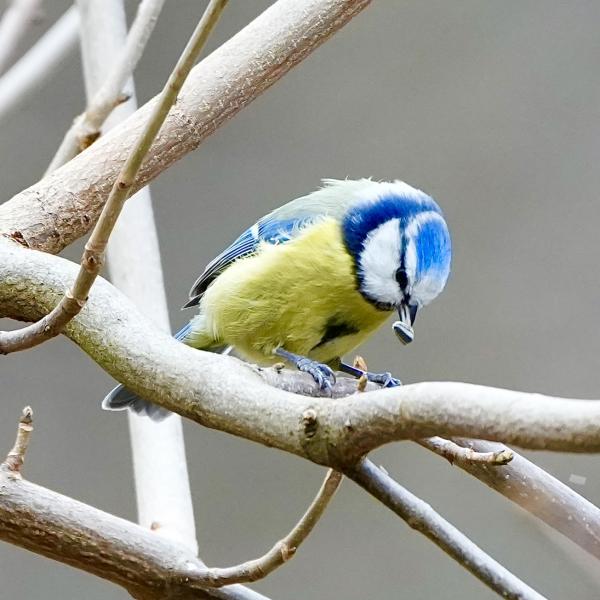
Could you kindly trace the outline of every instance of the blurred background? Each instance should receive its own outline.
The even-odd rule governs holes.
[[[444,294],[418,317],[415,343],[401,348],[388,326],[361,350],[373,370],[391,370],[405,381],[457,380],[572,397],[598,397],[600,340],[597,330],[599,301],[598,264],[600,117],[600,3],[594,1],[512,0],[506,2],[425,0],[417,2],[377,2],[201,146],[152,184],[173,328],[181,326],[188,315],[179,311],[191,283],[209,260],[255,219],[274,207],[316,188],[321,177],[402,179],[432,194],[443,207],[452,232],[455,252],[452,277]],[[21,407],[31,403],[36,414],[36,431],[25,468],[28,479],[123,517],[136,519],[126,418],[101,411],[98,403],[114,382],[72,343],[62,337],[31,351],[6,356],[1,360],[2,402],[0,437],[4,451],[10,448]],[[255,587],[274,599],[489,599],[497,597],[437,548],[347,481],[318,527],[292,562]],[[186,423],[186,439],[201,555],[211,565],[226,566],[259,555],[290,528],[312,497],[324,473],[319,467],[286,454]],[[549,598],[598,599],[600,584],[597,564],[582,551],[447,462],[408,442],[380,449],[373,458],[512,571]],[[0,125],[2,201],[40,178],[72,118],[85,107],[79,55],[75,51],[48,83]],[[125,599],[125,593],[111,584],[5,544],[0,545],[1,599],[50,598]],[[135,77],[140,104],[159,91],[205,4],[180,0],[166,4]],[[537,452],[526,455],[573,488],[595,503],[600,502],[599,458]],[[270,5],[270,1],[231,2],[209,45],[213,49]],[[70,3],[52,0],[29,42],[43,32]],[[64,255],[79,259],[79,245],[67,249]]]

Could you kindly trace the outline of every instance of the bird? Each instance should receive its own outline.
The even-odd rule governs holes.
[[[450,273],[452,251],[449,230],[441,209],[432,197],[402,181],[374,181],[370,177],[356,180],[323,179],[320,189],[285,204],[261,218],[207,265],[190,290],[189,299],[183,308],[198,307],[198,313],[175,335],[176,339],[194,348],[216,352],[233,350],[245,359],[261,365],[272,365],[284,361],[311,375],[321,389],[330,391],[335,382],[335,371],[366,378],[385,387],[400,385],[400,380],[387,373],[365,372],[343,361],[343,357],[367,339],[396,311],[399,319],[393,323],[393,329],[401,342],[406,345],[413,340],[415,315],[443,291]],[[103,408],[110,410],[130,409],[159,421],[167,411],[142,399],[120,384],[103,399]]]

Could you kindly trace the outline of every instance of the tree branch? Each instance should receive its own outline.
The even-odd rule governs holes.
[[[304,388],[316,388],[310,376],[271,369],[261,370],[229,357],[199,351],[179,343],[160,331],[140,314],[133,305],[105,280],[99,278],[86,308],[68,327],[65,333],[114,377],[142,396],[201,424],[296,454],[330,467],[352,462],[371,450],[388,442],[440,435],[446,437],[461,436],[502,441],[526,448],[579,452],[600,452],[600,401],[566,399],[460,383],[420,383],[387,390],[368,391],[341,399],[309,398],[275,388],[300,379]],[[5,316],[33,320],[54,304],[77,268],[69,261],[43,253],[26,250],[8,241],[0,241],[0,311]],[[310,427],[302,420],[308,410],[312,416]]]
[[[7,65],[14,54],[20,42],[27,32],[28,29],[39,15],[42,0],[11,0],[0,21],[0,73],[4,72]]]
[[[210,570],[185,547],[156,534],[145,528],[19,478],[12,476],[5,470],[0,469],[0,539],[36,553],[85,571],[124,587],[137,599],[152,600],[174,599],[181,600],[193,600],[219,598],[230,600],[268,600],[260,594],[238,585],[216,590],[200,589],[200,583],[207,587]]]
[[[404,520],[409,526],[423,534],[489,587],[505,598],[516,600],[544,600],[544,597],[520,580],[488,555],[452,525],[435,512],[431,507],[396,482],[380,468],[376,467],[371,461],[364,459],[344,473]]]
[[[228,584],[260,580],[292,558],[297,548],[308,536],[320,518],[341,482],[342,474],[330,470],[316,496],[306,512],[290,533],[261,558],[229,568],[208,568],[184,545],[172,543],[150,531],[87,505],[20,479],[20,469],[32,429],[31,409],[26,406],[20,419],[16,443],[0,467],[0,538],[11,543],[107,579],[122,586],[138,599],[175,598],[179,600],[216,597],[232,600],[267,600],[262,596],[245,588]],[[206,591],[210,587],[230,586],[220,592]]]
[[[71,7],[64,13],[48,31],[41,36],[33,47],[10,68],[0,79],[0,120],[4,118],[15,108],[21,106],[22,102],[47,80],[52,76],[58,66],[62,64],[64,59],[75,46],[78,38],[79,16],[75,7]]]
[[[278,0],[254,21],[200,63],[192,72],[141,169],[132,190],[140,189],[174,162],[195,148],[210,134],[274,83],[338,30],[368,4],[371,0]],[[56,253],[89,231],[96,220],[132,144],[156,103],[154,98],[121,125],[102,137],[87,150],[64,166],[0,207],[0,232],[28,247]]]
[[[513,450],[513,460],[507,465],[499,467],[490,467],[484,464],[466,463],[455,463],[461,468],[561,533],[600,560],[600,509],[566,485]],[[456,442],[477,452],[494,453],[506,449],[503,445],[487,441],[458,438]]]
[[[120,171],[97,223],[85,247],[80,268],[74,282],[51,312],[38,321],[19,330],[0,332],[0,353],[5,354],[30,348],[42,343],[59,334],[68,322],[78,314],[86,303],[89,292],[103,265],[106,245],[125,202],[132,192],[132,187],[142,163],[191,69],[228,0],[211,0],[178,61],[170,75],[149,118]]]
[[[100,87],[94,86],[95,91],[91,92],[88,84],[88,102],[85,112],[77,117],[65,135],[58,150],[47,169],[48,174],[63,165],[94,142],[99,136],[102,125],[108,116],[127,96],[123,94],[124,87],[134,70],[144,51],[147,42],[153,30],[165,0],[141,0],[122,52],[117,62],[115,62],[108,76],[102,78],[103,82]],[[84,62],[90,63],[86,71],[93,67],[93,59]],[[85,3],[79,2],[80,10],[85,9]],[[87,79],[94,79],[88,75]]]

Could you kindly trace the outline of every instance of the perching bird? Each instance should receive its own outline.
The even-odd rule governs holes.
[[[342,357],[368,338],[396,310],[399,316],[393,327],[402,343],[409,343],[414,337],[412,327],[417,311],[430,302],[444,289],[450,270],[451,244],[448,229],[440,208],[431,197],[401,181],[383,182],[362,179],[355,181],[326,179],[321,189],[283,205],[259,220],[210,263],[192,287],[189,300],[184,308],[198,305],[200,311],[175,337],[189,346],[214,352],[230,346],[246,358],[261,364],[272,364],[283,360],[310,374],[324,390],[335,382],[333,368],[360,377],[363,372],[342,362]],[[128,408],[160,419],[166,412],[140,398],[119,385],[104,399],[103,408],[114,410]],[[401,383],[388,373],[367,373],[368,379],[390,387]]]

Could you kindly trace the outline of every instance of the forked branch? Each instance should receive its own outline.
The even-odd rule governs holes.
[[[341,482],[342,475],[330,470],[311,505],[292,531],[261,558],[229,568],[208,568],[183,545],[176,544],[146,529],[21,479],[19,471],[31,432],[31,410],[27,406],[20,420],[16,444],[0,468],[0,539],[107,579],[129,590],[136,598],[153,599],[175,597],[181,600],[211,598],[215,597],[230,600],[266,600],[262,595],[231,583],[255,581],[264,577],[289,560],[317,523]],[[209,588],[227,586],[224,590],[214,591]]]

